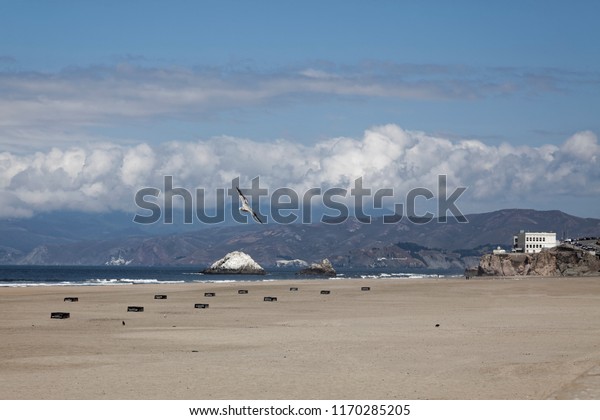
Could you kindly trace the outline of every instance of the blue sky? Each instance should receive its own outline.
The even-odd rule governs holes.
[[[555,208],[583,216],[598,217],[599,169],[596,161],[600,123],[600,3],[593,1],[444,2],[408,1],[195,1],[93,2],[73,1],[0,1],[0,193],[5,209],[0,216],[25,215],[53,207],[105,210],[129,208],[135,187],[159,183],[162,173],[191,157],[201,162],[209,152],[219,164],[208,173],[183,170],[179,177],[182,186],[217,188],[233,173],[250,180],[259,174],[275,186],[311,187],[306,182],[346,187],[356,174],[384,178],[404,189],[430,184],[435,170],[444,170],[444,160],[463,159],[453,172],[455,183],[471,187],[463,199],[466,211],[486,211],[504,207]],[[310,156],[289,163],[294,169],[282,177],[273,164],[257,159],[255,165],[236,166],[217,149],[225,138],[242,154],[248,147],[283,150],[276,161],[294,156]],[[365,163],[385,160],[386,150],[368,147],[379,136],[389,136],[390,145],[405,145],[385,167]],[[346,176],[331,166],[332,156],[353,156],[354,149],[363,153]],[[106,206],[102,194],[119,190],[118,204]],[[476,170],[470,168],[486,158],[495,164]],[[126,172],[134,158],[139,160],[135,176]],[[312,178],[297,168],[309,168]],[[187,156],[176,155],[185,148]],[[498,188],[495,194],[485,188]]]

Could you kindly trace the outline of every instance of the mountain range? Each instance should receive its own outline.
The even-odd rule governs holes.
[[[124,264],[154,266],[185,265],[204,268],[231,251],[238,250],[248,253],[263,267],[270,267],[308,263],[328,258],[335,267],[353,268],[374,267],[458,270],[477,265],[480,256],[499,246],[510,250],[513,235],[521,231],[555,231],[558,237],[600,236],[600,219],[576,217],[559,211],[540,211],[525,209],[507,209],[486,213],[467,215],[468,223],[462,223],[450,218],[444,223],[434,220],[424,224],[416,224],[405,218],[395,224],[384,224],[381,219],[375,219],[369,225],[350,218],[339,224],[266,224],[218,226],[196,225],[158,225],[146,226],[133,223],[130,215],[123,213],[94,214],[77,212],[41,214],[29,219],[0,220],[0,264],[65,265],[87,265]]]

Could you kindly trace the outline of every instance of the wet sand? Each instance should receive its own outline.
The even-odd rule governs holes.
[[[419,279],[361,279],[198,284],[67,287],[0,288],[0,399],[491,399],[600,398],[600,277],[587,278]],[[50,319],[51,311],[70,312],[70,319]],[[127,312],[127,306],[144,306],[144,312]],[[208,309],[194,309],[195,303],[209,303]],[[79,302],[63,302],[68,295],[79,297]],[[277,296],[277,302],[263,302],[265,296]],[[154,294],[166,294],[168,299],[156,300]],[[215,297],[205,297],[204,292],[215,292]],[[247,289],[249,294],[238,294],[238,289]]]

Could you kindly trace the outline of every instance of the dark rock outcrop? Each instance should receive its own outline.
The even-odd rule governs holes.
[[[517,253],[495,254],[487,254],[481,257],[477,274],[481,276],[508,276],[527,275],[550,276],[583,276],[600,275],[600,257],[585,251],[567,246],[560,246],[534,254]]]
[[[298,274],[303,275],[310,275],[319,276],[334,277],[336,276],[336,272],[331,263],[326,257],[322,262],[318,263],[313,263],[308,267],[300,271]]]

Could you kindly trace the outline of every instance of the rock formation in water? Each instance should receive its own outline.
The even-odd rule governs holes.
[[[318,263],[313,263],[308,267],[300,271],[298,274],[303,275],[310,275],[321,276],[334,277],[336,276],[336,272],[331,263],[326,257],[322,262]]]
[[[239,251],[234,251],[229,253],[224,257],[214,263],[208,268],[202,271],[204,274],[251,274],[262,275],[266,274],[265,270],[246,253]]]

